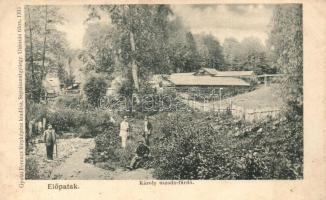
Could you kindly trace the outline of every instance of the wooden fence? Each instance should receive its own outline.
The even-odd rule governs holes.
[[[236,118],[245,120],[250,122],[259,121],[263,120],[267,118],[271,118],[273,119],[278,118],[281,113],[282,110],[278,107],[268,107],[252,109],[247,108],[235,105],[232,105],[232,102],[226,103],[220,105],[219,102],[215,102],[206,104],[203,102],[188,101],[187,104],[191,107],[205,112],[210,111],[222,113],[225,112],[231,112],[232,115]]]
[[[259,121],[263,120],[267,118],[271,118],[273,119],[278,118],[281,113],[281,109],[279,108],[272,107],[253,109],[248,109],[241,107],[233,105],[231,109],[230,109],[233,116],[240,119],[243,119],[250,122]]]

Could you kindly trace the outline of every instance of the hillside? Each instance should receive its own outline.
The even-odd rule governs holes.
[[[262,86],[257,89],[253,91],[235,96],[231,98],[226,99],[222,101],[222,105],[223,105],[227,104],[231,99],[233,105],[239,106],[242,107],[249,109],[255,109],[271,107],[275,108],[279,108],[283,106],[284,104],[282,98],[279,84],[275,84],[267,87]]]

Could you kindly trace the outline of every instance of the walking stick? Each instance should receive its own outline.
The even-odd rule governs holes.
[[[58,158],[57,149],[57,144],[55,144],[56,157],[57,158]]]
[[[57,143],[57,140],[55,144],[56,150],[56,158],[58,158]]]

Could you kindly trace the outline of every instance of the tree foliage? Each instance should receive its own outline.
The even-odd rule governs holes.
[[[234,38],[226,38],[223,44],[223,49],[225,60],[226,65],[228,70],[248,70],[253,71],[257,74],[265,74],[263,73],[272,74],[277,72],[273,64],[273,60],[272,55],[269,50],[265,47],[259,38],[253,37],[247,37],[240,42]]]
[[[272,22],[272,28],[270,36],[271,47],[276,56],[276,63],[280,71],[285,75],[283,87],[283,92],[285,100],[288,102],[289,114],[294,114],[303,115],[303,39],[302,16],[302,5],[282,5],[275,8],[273,17]]]
[[[26,90],[27,98],[37,102],[40,101],[43,89],[42,86],[42,82],[47,73],[55,72],[66,63],[68,52],[68,44],[63,33],[57,29],[57,25],[64,23],[64,19],[59,12],[59,7],[55,6],[25,6],[25,38],[26,44],[25,48],[26,72]]]
[[[92,74],[86,81],[83,89],[87,97],[87,101],[92,105],[96,107],[100,106],[101,100],[105,95],[107,90],[108,85],[107,84],[106,79],[102,76],[94,74]]]
[[[125,65],[130,66],[135,89],[139,90],[139,76],[140,74],[142,79],[149,70],[156,72],[161,71],[166,71],[167,66],[165,61],[167,60],[166,41],[167,43],[167,31],[166,29],[168,20],[168,16],[171,12],[169,6],[165,5],[115,5],[113,6],[101,6],[102,10],[108,13],[111,19],[112,23],[118,31],[118,37],[116,38],[118,46],[118,53]]]
[[[224,70],[224,57],[222,47],[219,42],[214,36],[210,35],[201,35],[197,37],[198,43],[198,49],[201,59],[201,65],[205,67],[212,68],[214,68],[218,70]]]
[[[85,66],[87,72],[92,71],[99,73],[103,73],[112,74],[114,70],[114,66],[116,65],[116,53],[115,38],[117,37],[115,29],[111,26],[101,23],[97,22],[95,23],[89,23],[85,32],[83,43],[84,49],[79,55],[80,60],[82,60]]]

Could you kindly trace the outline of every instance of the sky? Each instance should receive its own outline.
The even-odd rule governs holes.
[[[272,6],[255,5],[178,5],[172,7],[175,13],[181,17],[183,21],[190,29],[192,33],[197,34],[202,33],[211,34],[218,38],[220,42],[223,42],[226,37],[233,37],[240,41],[244,38],[252,36],[257,37],[264,43],[268,36],[269,24],[272,16],[273,8]]]
[[[82,48],[82,43],[84,34],[87,26],[84,22],[87,18],[88,17],[88,13],[87,9],[82,6],[62,6],[60,10],[61,13],[66,20],[64,24],[58,26],[58,29],[66,33],[66,37],[68,42],[69,42],[71,48],[75,49],[79,49]]]
[[[174,14],[181,17],[185,25],[190,29],[192,33],[197,34],[204,33],[213,35],[222,43],[226,37],[233,37],[241,41],[243,38],[252,36],[257,37],[264,43],[268,37],[269,22],[272,16],[273,8],[272,6],[258,5],[224,5],[171,5]],[[76,49],[82,48],[82,42],[86,27],[85,20],[88,16],[88,10],[82,6],[65,6],[60,9],[62,14],[67,20],[65,24],[58,27],[62,31],[66,33],[66,36],[71,48]],[[108,17],[103,15],[101,20],[108,21]]]

